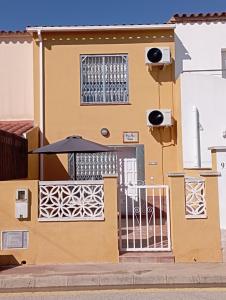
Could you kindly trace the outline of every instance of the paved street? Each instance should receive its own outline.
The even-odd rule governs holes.
[[[189,288],[179,289],[148,289],[120,290],[90,291],[79,291],[37,292],[33,293],[11,294],[0,294],[0,300],[9,300],[14,299],[23,300],[28,299],[45,300],[62,300],[60,299],[69,300],[73,299],[86,300],[90,300],[88,299],[97,300],[111,300],[115,299],[126,300],[133,300],[137,299],[142,300],[150,299],[159,300],[213,300],[222,300],[226,299],[226,288],[205,288],[199,289]]]

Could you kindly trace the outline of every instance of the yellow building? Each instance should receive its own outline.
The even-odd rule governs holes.
[[[0,229],[2,233],[1,253],[2,261],[12,260],[36,264],[43,263],[114,262],[129,256],[130,252],[155,253],[156,257],[160,256],[171,257],[177,262],[188,261],[221,261],[222,257],[220,240],[217,183],[215,170],[206,172],[195,170],[187,172],[182,166],[181,136],[180,85],[174,74],[175,57],[174,24],[156,25],[40,27],[28,27],[27,31],[33,36],[34,66],[34,124],[40,128],[40,147],[71,136],[79,136],[103,145],[111,146],[115,151],[107,153],[88,153],[73,155],[41,155],[39,162],[40,172],[38,176],[37,158],[29,162],[29,180],[0,182],[0,192],[2,196],[0,214]],[[31,151],[37,141],[31,132],[29,139]],[[28,215],[14,215],[20,210],[27,209]],[[22,209],[20,196],[26,200]]]

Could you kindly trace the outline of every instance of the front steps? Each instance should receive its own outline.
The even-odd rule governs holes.
[[[120,253],[119,260],[119,262],[126,263],[169,263],[173,263],[175,262],[175,258],[172,253],[173,252],[126,252],[124,253]]]

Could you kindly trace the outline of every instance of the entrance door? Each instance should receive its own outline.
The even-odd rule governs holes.
[[[170,249],[169,207],[169,195],[168,186],[149,186],[144,183],[144,150],[142,145],[134,147],[117,147],[119,182],[118,194],[119,202],[119,228],[120,250],[123,251],[169,251]]]
[[[136,197],[136,191],[133,189],[129,187],[137,184],[137,167],[136,148],[134,147],[120,147],[117,152],[118,160],[119,184],[119,191],[118,196],[119,194],[120,204],[121,214],[125,216],[126,210],[126,193],[127,189],[131,197]],[[129,210],[131,210],[131,207],[129,206]]]

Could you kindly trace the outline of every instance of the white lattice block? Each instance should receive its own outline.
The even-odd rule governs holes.
[[[207,213],[205,195],[205,182],[203,179],[190,177],[185,179],[185,201],[186,207],[185,212],[186,218],[207,218]]]
[[[39,220],[48,221],[65,221],[88,220],[104,220],[104,199],[103,184],[74,184],[70,183],[58,184],[40,184],[39,189]]]

